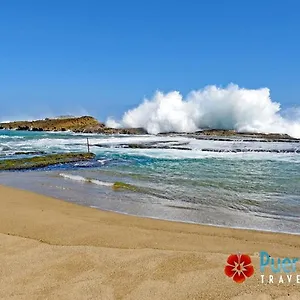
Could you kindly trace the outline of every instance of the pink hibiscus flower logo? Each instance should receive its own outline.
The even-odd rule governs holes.
[[[230,255],[227,260],[227,264],[224,269],[225,273],[228,277],[232,277],[232,278],[236,283],[240,283],[245,282],[246,278],[251,277],[254,273],[254,267],[252,266],[252,262],[250,256],[243,254],[237,254],[233,255]]]

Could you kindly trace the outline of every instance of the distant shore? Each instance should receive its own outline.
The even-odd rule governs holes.
[[[300,299],[300,294],[298,284],[261,284],[257,253],[263,250],[275,257],[299,257],[300,249],[299,236],[284,234],[259,232],[247,230],[228,229],[140,218],[102,211],[77,205],[29,192],[0,186],[0,260],[1,268],[0,299],[106,299],[172,299],[176,300],[197,299]],[[242,284],[237,284],[223,274],[228,255],[237,252],[246,253],[251,256],[255,271],[254,275]]]
[[[75,133],[87,133],[110,134],[124,134],[143,135],[148,133],[142,128],[111,128],[100,122],[92,116],[84,116],[80,117],[47,118],[42,120],[28,121],[17,121],[0,123],[0,129],[8,130],[29,131],[49,131],[60,132],[71,131]],[[283,142],[300,142],[300,140],[292,137],[286,134],[274,133],[239,132],[234,130],[214,129],[205,129],[190,133],[181,132],[183,133],[173,132],[160,133],[159,135],[178,136],[185,136],[198,139],[227,141],[231,141],[235,139],[242,139],[245,141],[251,141],[255,140],[260,141]]]
[[[104,125],[106,124],[100,122],[93,117],[89,116],[84,116],[80,117],[76,117],[52,118],[46,118],[42,120],[28,121],[17,121],[2,123],[0,123],[0,129],[12,130],[29,131],[58,131],[62,132],[67,131],[71,131],[77,133],[88,133],[111,134],[144,134],[146,133],[143,129],[139,128],[130,128],[124,129],[110,128]]]

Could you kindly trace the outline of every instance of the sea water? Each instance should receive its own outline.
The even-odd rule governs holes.
[[[16,152],[44,151],[46,153],[61,153],[87,150],[86,139],[89,138],[91,151],[96,154],[96,160],[55,166],[33,171],[11,172],[0,172],[0,183],[45,194],[80,204],[107,210],[148,217],[212,225],[296,233],[300,234],[300,143],[284,142],[244,141],[240,139],[225,141],[199,140],[185,136],[145,136],[78,134],[71,133],[6,131],[0,130],[0,159],[28,157],[28,155],[16,155]],[[138,191],[115,190],[111,187],[117,180],[137,186]],[[156,149],[127,148],[127,144],[151,143],[158,145]],[[183,145],[179,151],[175,145]],[[164,149],[161,144],[172,149]]]

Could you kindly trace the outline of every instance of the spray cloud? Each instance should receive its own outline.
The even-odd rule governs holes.
[[[144,128],[148,133],[155,134],[165,132],[193,132],[197,130],[205,128],[220,129],[231,129],[248,132],[285,133],[300,138],[300,118],[289,118],[288,114],[284,116],[280,114],[280,104],[272,101],[270,97],[270,91],[268,88],[254,89],[245,89],[233,84],[229,84],[226,88],[220,88],[216,86],[208,86],[202,89],[190,92],[185,99],[178,91],[173,91],[165,94],[161,92],[156,92],[153,98],[149,100],[145,98],[144,102],[137,107],[126,112],[119,123],[111,118],[107,120],[106,125],[112,127]]]

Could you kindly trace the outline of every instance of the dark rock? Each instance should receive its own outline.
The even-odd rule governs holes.
[[[15,130],[22,131],[29,131],[30,129],[30,127],[25,125],[26,126],[20,126],[22,125],[18,126],[19,127]]]
[[[33,131],[43,131],[43,128],[38,128],[34,127],[30,130]]]
[[[23,151],[19,151],[14,153],[16,155],[42,155],[47,153],[43,151],[27,151],[29,152]]]

